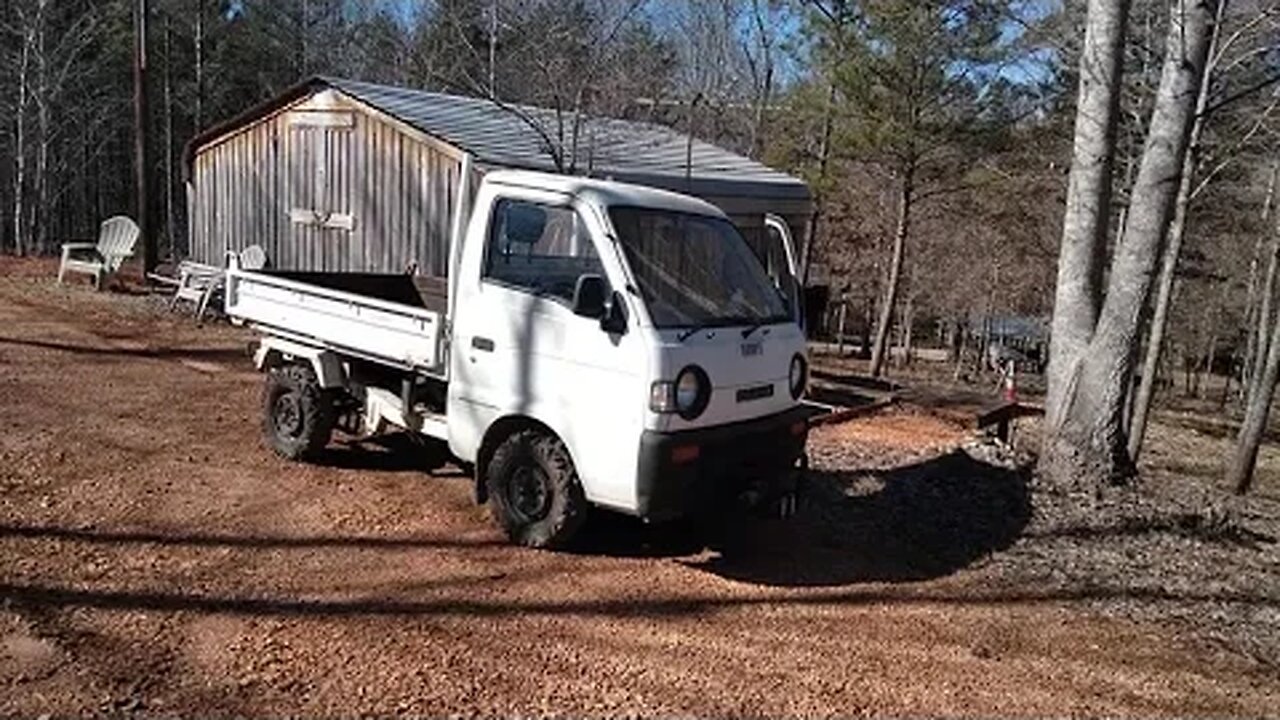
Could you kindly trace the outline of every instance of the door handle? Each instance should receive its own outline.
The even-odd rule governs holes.
[[[487,352],[492,352],[494,349],[494,342],[490,339],[477,336],[473,336],[471,343],[472,348]]]

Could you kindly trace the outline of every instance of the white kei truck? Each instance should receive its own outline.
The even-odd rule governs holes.
[[[482,176],[471,203],[453,217],[446,287],[427,292],[409,276],[369,276],[240,269],[233,261],[226,277],[225,310],[231,320],[261,333],[254,360],[267,379],[263,399],[265,441],[283,458],[312,459],[327,445],[335,428],[360,436],[399,429],[432,439],[474,477],[476,502],[487,503],[512,542],[534,547],[563,548],[595,505],[657,522],[730,502],[787,508],[806,459],[807,411],[801,404],[808,378],[805,338],[798,323],[800,299],[789,232],[779,218],[766,219],[785,244],[790,278],[772,277],[736,228],[718,208],[692,197],[630,184],[518,170],[497,170]]]

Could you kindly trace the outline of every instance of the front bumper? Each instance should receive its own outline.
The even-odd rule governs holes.
[[[763,498],[788,493],[794,489],[796,464],[803,454],[807,435],[809,411],[801,405],[784,412],[762,418],[709,428],[669,432],[645,431],[641,437],[637,481],[638,515],[649,520],[666,520],[732,500],[748,492],[756,492]]]

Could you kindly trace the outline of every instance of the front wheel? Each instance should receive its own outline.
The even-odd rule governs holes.
[[[486,469],[486,483],[494,515],[513,542],[530,547],[552,549],[565,547],[587,517],[587,503],[567,449],[559,439],[544,431],[530,429],[514,433],[498,446]]]
[[[270,369],[263,395],[263,432],[268,445],[281,457],[292,460],[314,459],[329,442],[335,422],[335,411],[332,397],[321,388],[313,370],[308,366],[294,364]]]

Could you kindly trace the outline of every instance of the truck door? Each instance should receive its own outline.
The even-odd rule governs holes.
[[[767,214],[764,219],[766,240],[768,244],[768,256],[779,260],[775,262],[770,262],[769,273],[777,286],[786,297],[789,309],[794,320],[803,328],[803,289],[801,285],[799,264],[790,228],[784,219],[777,215]]]
[[[614,287],[596,241],[604,235],[566,195],[532,189],[501,186],[481,192],[458,278],[458,301],[452,336],[449,424],[452,449],[463,458],[473,457],[488,426],[500,417],[529,417],[551,428],[568,446],[589,501],[625,509],[634,504],[633,472],[643,420],[645,356],[637,332],[610,333],[602,329],[600,319],[576,315],[572,308],[577,280],[584,275],[597,275]]]

